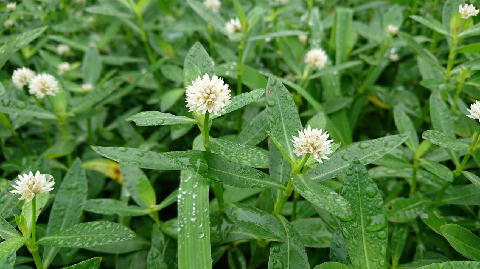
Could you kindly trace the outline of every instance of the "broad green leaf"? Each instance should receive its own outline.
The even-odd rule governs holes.
[[[100,267],[101,262],[102,258],[100,257],[95,257],[70,266],[63,268],[66,269],[99,269]]]
[[[11,254],[4,257],[0,259],[0,268],[5,269],[14,269],[16,261],[16,254],[15,252],[11,253]]]
[[[353,48],[357,38],[352,26],[353,18],[353,10],[351,9],[338,7],[335,11],[334,20],[330,41],[330,46],[335,49],[335,64],[339,64],[347,60],[348,56]]]
[[[454,122],[453,118],[449,109],[443,100],[439,91],[436,91],[431,93],[430,100],[430,115],[432,123],[433,128],[438,131],[445,133],[449,137],[454,137]]]
[[[183,116],[178,116],[168,113],[164,113],[157,111],[144,111],[146,112],[141,112],[127,118],[127,121],[133,121],[138,126],[153,126],[166,125],[187,124],[196,124],[196,120],[194,119]]]
[[[298,235],[291,225],[283,216],[279,216],[278,218],[284,229],[286,237],[283,242],[275,242],[271,244],[268,265],[268,269],[309,269],[310,267],[308,260],[307,254],[303,245]]]
[[[318,248],[326,248],[330,246],[332,239],[332,233],[328,229],[326,224],[319,218],[307,218],[303,219],[297,219],[290,223],[299,235],[300,239],[305,247]]]
[[[243,80],[242,81],[246,86],[253,90],[257,89],[261,89],[265,88],[267,84],[267,80],[263,74],[258,71],[254,68],[247,65],[244,65],[242,76]],[[237,66],[235,61],[223,64],[217,65],[215,69],[215,73],[220,76],[236,79]]]
[[[298,135],[298,131],[302,129],[302,125],[298,113],[297,108],[290,93],[282,84],[279,80],[272,77],[270,77],[268,81],[266,93],[267,105],[267,112],[269,116],[269,125],[270,123],[269,132],[271,137],[276,140],[287,154],[292,161],[296,158],[293,149],[293,145],[291,141],[292,137]]]
[[[268,115],[266,110],[259,113],[244,126],[236,138],[235,141],[240,144],[251,145],[256,145],[264,140],[267,136],[267,131],[269,127],[268,124],[264,124],[268,121]]]
[[[480,187],[474,184],[469,184],[467,185],[458,185],[449,187],[445,192],[440,203],[445,204],[468,205],[480,205]]]
[[[344,264],[336,262],[326,262],[324,263],[323,263],[314,267],[313,269],[349,269],[352,268]]]
[[[46,151],[42,153],[42,156],[46,158],[57,158],[65,156],[72,153],[74,151],[75,147],[75,143],[71,141],[62,140],[57,142],[46,150]]]
[[[85,202],[87,198],[88,190],[86,174],[79,159],[77,159],[68,171],[60,185],[53,204],[47,227],[46,234],[49,235],[64,229],[78,223],[83,212]],[[45,247],[44,250],[43,262],[45,267],[51,263],[59,250],[56,248]]]
[[[146,207],[150,207],[156,204],[156,196],[155,191],[149,180],[142,170],[134,166],[123,164],[122,163],[121,170],[124,181],[125,186],[132,197],[138,205]]]
[[[395,225],[391,236],[390,246],[389,253],[390,251],[391,261],[392,267],[398,266],[398,265],[406,244],[409,232],[409,229],[407,225],[403,225],[401,224],[399,225]]]
[[[84,56],[82,63],[82,71],[83,75],[84,83],[88,83],[94,85],[96,84],[101,74],[102,70],[102,63],[100,55],[98,51],[95,47],[89,47]]]
[[[388,217],[388,220],[392,222],[407,223],[413,220],[420,214],[424,211],[428,201],[420,197],[415,197],[405,198],[399,197],[392,200],[388,203],[388,209],[387,213]]]
[[[47,28],[46,26],[29,30],[14,36],[9,36],[7,40],[0,48],[0,68],[3,66],[13,53],[29,44],[43,33]]]
[[[2,99],[0,102],[0,112],[13,115],[17,115],[21,116],[32,117],[49,120],[56,119],[56,115],[51,112],[38,107],[32,104],[28,104],[22,101],[10,99],[6,99],[2,97]]]
[[[358,160],[363,164],[369,164],[379,159],[390,152],[407,140],[407,135],[393,135],[371,140],[363,141],[352,144],[340,150],[332,155],[330,159],[308,171],[306,175],[309,178],[313,180],[321,180],[336,177],[342,175],[349,166],[354,160]]]
[[[85,211],[106,215],[114,215],[118,214],[120,216],[139,216],[146,215],[150,212],[147,209],[136,206],[127,205],[122,201],[111,199],[91,199],[86,201],[85,207]]]
[[[437,145],[444,148],[456,151],[463,152],[467,152],[469,148],[469,145],[465,142],[456,139],[450,136],[449,136],[443,132],[435,130],[426,130],[422,135],[423,138],[429,141],[433,144]]]
[[[480,262],[466,261],[448,261],[450,262],[436,263],[435,263],[417,268],[419,269],[460,269],[458,268],[465,269],[476,269],[480,268]]]
[[[333,190],[322,184],[314,181],[303,175],[298,175],[293,178],[293,185],[296,191],[303,197],[314,205],[323,209],[324,209],[330,213],[343,219],[348,219],[352,217],[352,211],[349,202],[344,198]]]
[[[480,187],[480,177],[479,177],[472,173],[467,171],[465,171],[461,173],[474,184],[475,184],[475,185]]]
[[[434,31],[435,31],[443,35],[448,36],[450,35],[441,22],[438,21],[431,17],[411,15],[410,18],[420,23]]]
[[[20,201],[17,196],[11,193],[10,194],[10,189],[4,188],[6,189],[0,190],[0,217],[2,217],[6,218],[10,217],[13,213],[12,211],[16,208]]]
[[[4,218],[0,217],[0,238],[2,238],[5,240],[12,237],[19,236],[20,236],[20,233],[11,225],[7,222]]]
[[[151,246],[148,253],[147,260],[147,269],[164,269],[171,268],[172,266],[171,264],[169,268],[169,263],[176,262],[176,248],[171,246],[172,244],[172,239],[163,235],[159,230],[158,226],[152,226]]]
[[[178,267],[186,269],[208,269],[212,267],[210,236],[209,205],[209,185],[206,179],[199,175],[198,171],[182,170],[180,177],[180,185],[178,199],[178,246]]]
[[[203,2],[196,0],[187,0],[187,2],[192,9],[203,19],[209,24],[216,28],[216,30],[222,33],[226,32],[224,27],[226,23],[226,21],[217,13],[210,9],[205,6]]]
[[[0,259],[4,259],[3,258],[8,256],[16,251],[21,247],[23,246],[26,240],[22,235],[22,237],[18,236],[20,237],[12,237],[0,243]]]
[[[470,44],[460,47],[458,50],[458,52],[463,53],[476,53],[480,52],[480,43],[472,43],[474,44]]]
[[[443,235],[454,249],[464,256],[470,259],[476,260],[480,260],[480,238],[476,235],[467,229],[459,225],[455,224],[448,224],[441,226],[441,232]]]
[[[452,182],[454,178],[453,174],[448,167],[445,166],[436,162],[431,161],[424,159],[420,159],[420,163],[422,167],[426,170],[439,177],[449,182]]]
[[[166,111],[173,107],[185,93],[185,89],[174,89],[169,91],[162,95],[160,106],[161,108],[161,112]],[[182,72],[182,77],[181,81],[183,81],[183,69]]]
[[[441,229],[442,228],[440,227],[448,223],[447,222],[441,215],[442,213],[438,210],[432,207],[427,210],[426,214],[423,214],[420,216],[423,222],[431,229],[435,232],[440,235],[442,235]]]
[[[227,106],[225,108],[225,112],[222,114],[227,114],[234,111],[239,109],[253,102],[258,101],[259,101],[262,96],[264,95],[265,91],[262,89],[257,89],[252,91],[235,96],[232,98],[232,102]],[[219,117],[220,116],[212,116],[212,119]]]
[[[198,151],[185,151],[157,153],[155,152],[134,148],[114,147],[106,147],[92,146],[93,150],[105,157],[111,159],[120,163],[124,163],[142,168],[160,170],[179,170],[192,167],[202,157],[202,153]]]
[[[196,42],[190,49],[187,54],[185,58],[184,65],[184,85],[186,86],[191,85],[192,81],[196,79],[196,78],[205,74],[213,75],[214,67],[214,63],[213,61],[200,43]],[[189,2],[198,2],[191,0],[189,0]]]
[[[285,232],[282,223],[272,215],[259,209],[249,206],[238,204],[231,204],[226,211],[227,214],[234,223],[249,236],[256,239],[261,238],[274,241],[281,241],[285,239]]]
[[[365,269],[385,268],[386,251],[387,243],[387,220],[384,212],[382,196],[375,183],[369,176],[365,168],[361,165],[357,163],[349,167],[344,183],[342,191],[342,195],[350,202],[354,218],[341,222],[342,233],[345,238],[350,259],[354,268]]]
[[[206,159],[208,164],[208,175],[213,179],[219,180],[225,184],[238,187],[245,188],[268,187],[273,187],[283,189],[283,185],[280,184],[271,180],[270,176],[259,170],[242,165],[229,161],[226,159],[214,154],[208,154]]]
[[[217,154],[233,162],[251,167],[262,168],[268,168],[268,156],[266,151],[258,147],[245,145],[226,140],[214,138],[211,138],[209,142],[212,152]]]
[[[395,124],[400,133],[402,133],[408,135],[408,138],[405,142],[409,148],[413,151],[419,146],[418,137],[415,127],[412,122],[410,118],[408,116],[400,106],[395,106],[394,109],[394,116]]]
[[[138,236],[128,239],[128,240],[101,245],[88,247],[85,249],[92,251],[100,253],[113,254],[123,254],[130,253],[142,250],[147,250],[150,245],[149,241]]]
[[[48,235],[38,240],[38,243],[45,246],[82,248],[86,247],[103,245],[111,243],[124,241],[135,237],[135,233],[128,228],[120,224],[106,221],[96,221],[92,222],[87,222],[74,225],[62,230]]]
[[[77,98],[72,98],[72,112],[76,113],[81,112],[87,111],[92,108],[99,105],[100,102],[104,100],[117,90],[124,81],[120,78],[114,78],[107,81],[90,93],[84,96]]]

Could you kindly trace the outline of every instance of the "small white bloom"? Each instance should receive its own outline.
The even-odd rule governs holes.
[[[82,91],[87,92],[89,92],[93,90],[93,85],[89,83],[86,83],[81,86]]]
[[[479,9],[478,11],[473,4],[465,4],[464,6],[460,5],[459,8],[459,13],[460,13],[462,18],[464,19],[468,19],[470,17],[475,16],[479,13]]]
[[[235,19],[231,19],[226,23],[225,28],[226,32],[230,34],[232,34],[236,32],[241,30],[241,23],[239,19],[237,18],[233,18]]]
[[[305,63],[312,65],[315,68],[322,68],[327,64],[328,58],[328,57],[324,50],[320,49],[313,49],[309,51],[308,52],[305,57]]]
[[[63,73],[68,71],[72,68],[71,67],[70,63],[66,62],[61,62],[63,63],[60,63],[57,67],[60,73]]]
[[[468,109],[469,115],[466,116],[473,119],[479,120],[480,123],[480,101],[476,101],[475,103],[471,104],[470,109]]]
[[[306,34],[302,34],[298,35],[298,40],[303,44],[305,44],[307,42],[308,38]]]
[[[328,140],[329,136],[328,132],[325,131],[324,133],[322,129],[311,128],[309,125],[304,130],[298,131],[298,136],[293,136],[292,141],[294,145],[294,153],[299,157],[303,157],[307,154],[311,154],[319,163],[323,163],[323,159],[329,159],[327,155],[331,154],[333,152],[331,146],[332,140]]]
[[[391,24],[389,26],[388,24],[387,30],[390,35],[396,35],[398,33],[399,29],[399,27]]]
[[[214,11],[215,12],[219,12],[220,6],[221,6],[221,2],[218,0],[205,0],[204,3],[205,6],[210,9]]]
[[[389,56],[390,61],[395,62],[399,60],[399,55],[395,53],[391,54]]]
[[[16,9],[16,2],[10,2],[6,4],[6,9],[12,11]]]
[[[19,89],[23,88],[24,86],[28,84],[35,75],[35,72],[28,68],[24,67],[20,68],[19,68],[14,71],[12,77],[12,81],[15,87]]]
[[[52,75],[48,74],[41,74],[37,75],[30,81],[29,86],[29,93],[34,95],[38,98],[42,99],[45,95],[54,96],[58,93],[59,89],[59,84],[57,80]]]
[[[211,79],[207,73],[202,77],[197,77],[197,79],[193,81],[192,85],[188,86],[186,90],[186,100],[189,111],[194,111],[202,115],[208,112],[214,115],[219,115],[224,112],[224,108],[231,102],[230,90],[228,84],[224,83],[223,79],[213,75]]]
[[[14,25],[15,23],[15,21],[11,19],[8,19],[4,21],[4,27],[8,28]]]
[[[61,44],[57,46],[56,50],[58,55],[63,55],[70,52],[70,48],[69,46],[64,44]]]
[[[54,184],[53,177],[47,174],[42,174],[38,171],[34,174],[31,172],[23,174],[18,176],[19,179],[15,181],[13,187],[15,189],[10,192],[12,193],[21,195],[22,196],[18,199],[22,200],[31,201],[35,195],[41,193],[50,192],[53,188]]]

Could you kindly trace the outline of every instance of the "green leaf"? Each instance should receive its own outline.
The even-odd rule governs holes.
[[[480,262],[466,261],[448,261],[450,262],[436,263],[435,263],[417,268],[419,269],[460,269],[458,268],[465,269],[476,269],[480,268]]]
[[[102,70],[102,61],[100,55],[98,51],[95,47],[89,47],[84,56],[82,63],[82,71],[83,75],[84,83],[88,83],[94,85],[96,84],[101,74]]]
[[[432,123],[433,128],[438,131],[445,133],[449,137],[454,137],[454,120],[452,116],[448,107],[442,99],[441,95],[439,91],[436,91],[431,93],[430,100],[430,115]]]
[[[152,228],[151,242],[151,246],[147,258],[147,269],[163,269],[172,268],[172,266],[169,267],[169,262],[176,261],[176,248],[171,246],[173,240],[163,235],[155,225]]]
[[[291,141],[292,137],[298,134],[298,131],[302,129],[302,125],[298,113],[297,108],[290,93],[277,78],[270,77],[268,81],[266,94],[267,104],[267,112],[269,116],[269,122],[270,126],[269,131],[271,137],[276,140],[287,154],[291,161],[295,159],[295,155],[293,151],[293,145]]]
[[[368,175],[366,170],[361,164],[355,164],[350,166],[345,179],[342,191],[342,195],[349,201],[353,212],[353,219],[341,222],[342,233],[345,238],[347,245],[348,253],[354,267],[360,269],[369,268],[367,269],[385,268],[386,251],[387,243],[387,222],[383,207],[382,196],[375,183]]]
[[[105,157],[123,164],[124,163],[142,168],[160,170],[179,170],[192,167],[196,164],[196,161],[201,159],[202,153],[198,151],[185,151],[157,153],[155,152],[134,148],[114,147],[106,147],[92,146],[92,149],[99,154]]]
[[[212,264],[210,240],[209,202],[209,185],[206,179],[199,175],[198,171],[182,170],[180,177],[180,185],[178,199],[178,225],[179,229],[178,234],[178,268],[191,269],[205,269],[212,268]]]
[[[460,47],[457,51],[460,53],[476,53],[480,52],[480,43],[472,43],[474,44],[470,44]]]
[[[9,58],[18,50],[24,47],[30,43],[42,34],[47,28],[46,26],[29,30],[14,36],[9,36],[7,41],[0,47],[0,69],[4,65]]]
[[[268,168],[268,153],[264,150],[258,147],[245,145],[226,140],[214,138],[211,138],[209,143],[211,148],[211,151],[233,162],[251,167],[262,168]]]
[[[210,24],[217,29],[216,30],[222,33],[226,32],[224,27],[226,23],[226,22],[219,14],[208,8],[201,2],[196,0],[187,0],[187,2],[192,9],[204,20],[209,24]]]
[[[16,208],[20,201],[17,196],[11,193],[10,194],[10,189],[4,188],[6,189],[0,190],[0,217],[2,217],[6,218],[10,217],[13,213],[12,211]]]
[[[5,269],[14,269],[16,261],[16,253],[14,252],[7,256],[6,256],[0,259],[0,268]]]
[[[197,42],[190,49],[187,54],[185,58],[184,65],[184,85],[187,86],[191,84],[196,78],[205,74],[213,75],[214,69],[214,63],[206,51],[201,44]],[[198,3],[195,1],[189,0],[189,5],[193,2]]]
[[[118,89],[123,82],[123,79],[119,78],[114,78],[107,81],[90,93],[84,96],[77,98],[72,98],[72,112],[76,113],[81,112],[87,111],[96,106],[100,105],[99,103],[108,97],[110,97],[113,92]]]
[[[452,186],[447,189],[444,194],[441,201],[442,204],[468,205],[480,205],[480,187],[474,184],[469,184],[467,185],[462,185]]]
[[[409,17],[416,21],[431,29],[432,30],[437,32],[448,37],[450,35],[441,22],[438,21],[431,17],[421,16],[412,15]]]
[[[328,248],[332,241],[332,233],[328,230],[327,226],[323,220],[319,218],[306,218],[304,219],[297,219],[291,223],[295,230],[297,231],[302,242],[306,247],[317,248]]]
[[[225,108],[225,112],[221,114],[227,114],[234,111],[239,109],[253,102],[257,101],[264,95],[265,91],[262,89],[257,89],[252,91],[235,96],[232,98],[232,102],[226,107]],[[212,119],[219,117],[220,116],[212,116]]]
[[[293,185],[296,191],[303,197],[314,205],[323,209],[324,209],[330,213],[343,219],[348,219],[352,217],[352,211],[349,202],[344,198],[333,190],[324,185],[314,181],[303,175],[298,175],[293,178]]]
[[[353,18],[353,10],[348,8],[337,7],[335,11],[334,21],[330,41],[330,46],[335,49],[335,64],[339,64],[347,60],[348,56],[353,48],[357,38],[352,26]]]
[[[420,159],[420,163],[422,167],[426,170],[439,177],[449,182],[452,182],[454,178],[453,174],[448,167],[445,166],[436,162],[431,161],[424,159]]]
[[[168,113],[164,113],[157,111],[144,111],[146,112],[141,112],[127,118],[127,121],[133,121],[138,126],[153,126],[166,125],[189,124],[196,124],[196,120],[194,119],[183,116],[178,116]]]
[[[314,267],[313,269],[349,269],[352,268],[344,264],[336,262],[326,262],[324,263],[323,263]]]
[[[55,233],[50,234],[38,240],[38,243],[45,246],[82,248],[86,247],[103,245],[111,243],[124,241],[135,237],[135,233],[128,228],[120,224],[106,221],[96,221],[92,222],[87,222],[74,225]]]
[[[427,140],[434,144],[444,148],[460,152],[467,152],[469,148],[469,145],[465,142],[456,139],[440,131],[432,130],[427,130],[422,134],[422,138]]]
[[[143,172],[142,170],[134,166],[123,164],[121,166],[122,178],[123,176],[125,186],[132,197],[138,205],[145,207],[150,207],[156,204],[156,196],[155,191],[149,180]]]
[[[400,106],[395,106],[394,109],[394,116],[395,124],[400,133],[402,133],[408,135],[408,138],[405,143],[406,143],[409,148],[413,151],[417,148],[419,144],[418,137],[415,127],[410,119]]]
[[[395,225],[391,236],[390,254],[392,267],[398,266],[399,262],[400,259],[404,250],[407,241],[409,230],[408,226],[400,224],[401,225]]]
[[[136,206],[131,206],[127,205],[122,201],[111,199],[91,199],[86,201],[85,207],[85,211],[106,215],[114,215],[118,214],[120,216],[139,216],[146,215],[150,212],[147,209]]]
[[[280,242],[273,242],[270,248],[270,252],[268,264],[268,269],[309,269],[310,267],[308,260],[307,254],[303,245],[298,235],[289,222],[283,217],[279,216],[278,218],[283,227],[286,237],[284,241]]]
[[[272,215],[264,211],[250,206],[238,204],[232,204],[226,209],[226,213],[233,222],[250,237],[257,239],[261,238],[274,241],[281,241],[285,239],[285,233],[283,225],[279,220]]]
[[[320,180],[327,179],[342,175],[349,166],[354,160],[358,160],[363,164],[369,164],[379,159],[390,152],[407,140],[407,135],[395,135],[393,136],[388,136],[376,139],[358,142],[350,145],[333,154],[330,159],[308,171],[306,175],[309,178],[313,180]]]
[[[400,197],[392,200],[388,203],[388,220],[392,222],[407,223],[413,220],[420,214],[424,211],[428,201],[420,197],[416,197],[404,198]]]
[[[66,269],[99,269],[100,267],[101,262],[102,258],[100,257],[95,257],[70,266],[63,268]]]
[[[20,236],[20,233],[11,225],[5,219],[0,217],[0,237],[4,239],[5,240],[12,237],[19,236]]]
[[[480,177],[479,177],[472,173],[467,171],[465,171],[461,173],[474,184],[475,184],[475,185],[480,187]]]
[[[78,223],[83,212],[85,202],[87,198],[88,190],[86,174],[82,166],[82,163],[78,158],[72,165],[65,176],[59,188],[55,198],[49,218],[46,234],[49,235],[64,229]],[[50,264],[59,250],[56,248],[51,248],[45,247],[44,252],[43,261],[45,266]]]
[[[448,223],[447,222],[441,215],[442,213],[438,210],[434,208],[429,208],[426,214],[422,214],[421,217],[422,221],[432,230],[440,235],[442,235],[441,230],[441,226],[442,226]]]
[[[271,181],[270,176],[256,169],[246,166],[234,163],[214,154],[208,154],[206,159],[208,164],[208,174],[210,178],[218,180],[228,185],[244,188],[269,187],[273,187],[283,189],[283,185],[276,182]]]
[[[7,256],[13,253],[23,246],[25,242],[26,241],[24,237],[12,237],[0,243],[0,259],[2,259]]]
[[[55,114],[31,104],[22,101],[10,99],[5,99],[3,96],[0,102],[0,112],[12,115],[17,115],[21,116],[32,117],[42,119],[56,119]]]
[[[268,124],[264,124],[268,121],[268,115],[266,110],[259,113],[244,126],[236,138],[235,141],[240,144],[251,145],[256,145],[264,140],[267,136],[267,131],[269,127]]]
[[[440,227],[440,229],[442,234],[448,241],[453,248],[461,254],[466,257],[470,259],[476,260],[480,260],[480,238],[473,233],[467,229],[459,225],[455,224],[447,224]]]

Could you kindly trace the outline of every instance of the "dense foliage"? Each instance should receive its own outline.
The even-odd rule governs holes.
[[[479,207],[480,203],[479,148],[480,94],[480,54],[478,9],[462,0],[437,1],[297,0],[97,0],[23,0],[16,3],[1,3],[0,74],[0,268],[112,268],[153,269],[262,268],[281,269],[480,268]]]

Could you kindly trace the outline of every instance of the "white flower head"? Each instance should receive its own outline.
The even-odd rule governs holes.
[[[225,25],[225,29],[227,33],[232,34],[236,32],[241,30],[241,23],[239,19],[237,18],[231,18]]]
[[[192,85],[188,86],[186,90],[186,100],[189,111],[194,111],[202,115],[208,112],[214,115],[221,115],[224,111],[225,107],[231,103],[231,92],[228,84],[224,83],[223,79],[214,75],[210,78],[208,74],[206,74],[202,77],[198,77],[193,81]]]
[[[19,89],[20,89],[27,85],[35,75],[35,72],[28,68],[24,67],[15,70],[12,75],[12,81],[15,87]]]
[[[16,9],[16,2],[10,2],[6,4],[6,9],[12,11]]]
[[[8,28],[14,25],[15,23],[15,21],[11,19],[8,19],[4,21],[4,27]]]
[[[58,93],[59,89],[59,84],[55,77],[49,74],[39,74],[34,77],[29,83],[29,93],[34,95],[38,98],[42,98],[47,95],[51,96],[55,96]]]
[[[393,53],[389,55],[389,57],[390,61],[395,62],[399,60],[399,55],[395,53]]]
[[[221,2],[218,0],[205,0],[204,3],[205,6],[210,9],[214,11],[215,12],[219,12],[220,6],[221,6]]]
[[[42,174],[38,171],[34,174],[31,172],[23,174],[18,176],[19,179],[14,182],[13,187],[15,189],[10,192],[12,193],[21,195],[22,196],[18,199],[21,200],[31,201],[35,195],[41,193],[50,192],[53,188],[54,184],[53,177],[47,174]]]
[[[56,50],[58,55],[63,55],[70,52],[70,48],[69,46],[64,44],[61,44],[57,46]]]
[[[459,13],[460,13],[462,18],[464,19],[468,19],[470,17],[475,16],[479,13],[479,9],[478,11],[473,4],[466,4],[462,6],[461,4],[459,7]]]
[[[479,120],[480,123],[480,101],[475,101],[475,103],[471,104],[470,109],[468,109],[469,115],[466,116],[473,119]]]
[[[305,34],[301,34],[299,35],[298,36],[298,40],[303,44],[305,44],[307,41],[308,40],[308,36]]]
[[[82,91],[87,92],[89,92],[93,90],[93,85],[89,83],[86,83],[81,86]]]
[[[57,67],[60,73],[63,73],[68,71],[72,68],[71,67],[70,63],[66,62],[61,62],[63,63],[60,63]]]
[[[387,32],[391,35],[396,35],[398,33],[399,29],[399,27],[391,24],[387,26]]]
[[[328,61],[328,57],[324,50],[320,49],[313,49],[309,51],[308,51],[305,57],[305,63],[312,65],[315,68],[322,68],[326,65]]]
[[[312,128],[308,125],[306,128],[298,131],[298,136],[293,136],[292,141],[294,145],[294,153],[299,157],[303,157],[307,154],[311,154],[319,163],[323,163],[323,159],[329,159],[327,155],[331,154],[333,152],[331,142],[332,144],[333,140],[329,140],[329,133],[320,129]]]

